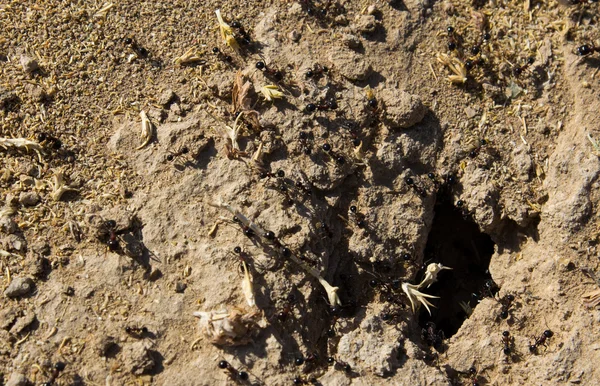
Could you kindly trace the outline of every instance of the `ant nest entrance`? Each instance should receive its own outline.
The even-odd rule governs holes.
[[[426,246],[424,260],[426,265],[433,262],[438,263],[453,269],[442,271],[440,279],[429,287],[427,292],[440,298],[431,300],[435,307],[431,309],[431,316],[425,309],[421,310],[419,317],[419,324],[422,328],[425,342],[439,351],[444,351],[442,341],[454,335],[469,316],[482,298],[495,295],[499,289],[492,279],[488,269],[495,245],[490,236],[480,231],[478,226],[465,211],[445,200],[438,200],[435,209],[435,215]]]

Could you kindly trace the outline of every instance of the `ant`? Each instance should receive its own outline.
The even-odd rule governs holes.
[[[130,37],[126,37],[123,41],[124,41],[125,45],[132,49],[137,56],[144,59],[148,58],[149,54],[148,50],[143,47],[140,46],[135,40]]]
[[[468,373],[469,379],[472,386],[479,386],[480,384],[479,380],[478,371],[475,366],[473,366],[469,368]]]
[[[249,378],[249,374],[245,371],[239,371],[226,361],[223,360],[219,361],[218,366],[220,369],[227,370],[230,377],[235,380],[247,381]]]
[[[354,220],[356,226],[362,229],[366,226],[365,218],[363,214],[359,213],[357,208],[355,205],[351,205],[349,209],[351,214],[354,218],[355,222]]]
[[[277,318],[282,322],[284,322],[292,312],[293,310],[293,306],[296,302],[296,296],[292,293],[291,293],[287,296],[287,300],[283,307],[281,311],[277,313]]]
[[[241,24],[241,23],[237,21],[233,21],[230,26],[238,31],[234,34],[234,38],[239,42],[243,44],[241,45],[249,46],[252,42],[251,38],[249,34],[244,28]]]
[[[596,47],[592,44],[584,44],[578,47],[577,47],[576,51],[577,55],[582,56],[587,56],[592,54],[595,52],[600,52],[600,49]]]
[[[263,61],[258,61],[255,65],[256,68],[264,73],[266,76],[271,78],[278,82],[282,80],[283,80],[284,74],[281,70],[279,70],[272,68],[268,67]]]
[[[184,146],[179,151],[170,154],[166,156],[167,161],[171,162],[178,157],[189,153],[189,148]]]
[[[437,329],[435,323],[431,322],[427,322],[421,332],[421,338],[428,346],[433,347],[438,351],[440,351],[442,347],[444,338],[445,340],[445,335],[443,331]]]
[[[352,369],[351,365],[346,362],[341,361],[337,360],[333,357],[328,357],[327,360],[328,365],[334,365],[342,370],[347,373],[352,373]]]
[[[333,158],[338,165],[342,165],[346,162],[345,158],[341,155],[332,151],[332,146],[328,143],[326,143],[322,145],[322,149],[331,157]]]
[[[338,108],[338,106],[337,102],[333,99],[330,100],[325,102],[316,103],[310,103],[306,105],[305,110],[306,112],[311,113],[317,110],[321,111],[325,111],[334,110]]]
[[[547,348],[546,341],[547,339],[551,338],[554,334],[551,330],[546,330],[537,338],[534,337],[535,341],[533,344],[530,344],[529,349],[531,353],[537,354],[537,348],[541,345],[542,345]]]
[[[478,294],[474,293],[472,295],[473,300],[475,300],[478,304],[482,299],[487,297],[494,298],[498,292],[500,288],[499,287],[493,280],[494,279],[487,279]]]
[[[522,66],[518,66],[513,69],[513,74],[516,76],[518,76],[522,74],[523,72],[524,71],[535,62],[535,58],[534,57],[530,57],[528,58],[527,59],[526,64]]]
[[[136,326],[126,326],[125,328],[125,332],[131,336],[135,338],[140,339],[142,338],[149,333],[149,332],[148,328],[144,326],[140,327]]]
[[[501,303],[502,307],[501,309],[500,316],[502,319],[507,319],[509,315],[509,313],[510,307],[513,302],[515,298],[513,294],[508,294],[499,299],[499,303]]]
[[[41,132],[37,134],[37,140],[41,143],[47,143],[52,149],[57,150],[61,148],[62,144],[61,140],[51,135],[46,133]]]
[[[116,252],[120,249],[120,245],[119,240],[117,236],[117,229],[116,231],[117,224],[115,220],[108,220],[103,223],[105,233],[104,238],[109,237],[105,242],[111,252]]]
[[[55,380],[59,377],[60,373],[65,370],[66,364],[63,362],[56,362],[53,367],[51,375],[49,380],[41,384],[41,386],[51,386],[53,385]]]
[[[305,155],[310,155],[312,152],[312,148],[309,146],[308,141],[310,138],[312,141],[312,133],[301,131],[299,134],[300,143],[302,147],[302,150]]]
[[[317,79],[321,78],[323,75],[328,73],[329,72],[329,68],[325,66],[323,66],[319,64],[315,64],[312,68],[308,69],[305,74],[306,78],[310,78]]]
[[[419,196],[424,197],[426,196],[426,193],[424,189],[416,185],[414,179],[411,177],[405,177],[405,183],[411,187]]]
[[[507,357],[511,354],[512,350],[512,347],[514,343],[514,338],[510,336],[510,332],[508,331],[503,331],[502,336],[503,352]]]
[[[231,63],[233,59],[232,58],[230,55],[226,55],[222,53],[218,47],[214,47],[213,46],[212,51],[219,59],[219,60],[223,61],[227,63]]]
[[[260,179],[271,178],[283,178],[285,177],[285,173],[283,170],[279,169],[274,173],[265,171],[261,171],[259,177]]]

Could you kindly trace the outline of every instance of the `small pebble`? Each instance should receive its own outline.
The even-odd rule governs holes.
[[[177,282],[175,287],[175,291],[178,293],[183,293],[187,287],[187,285],[185,283],[181,282]]]
[[[10,377],[6,383],[6,386],[25,386],[29,385],[29,381],[27,379],[23,374],[17,372],[13,372]]]
[[[17,224],[13,219],[8,216],[4,216],[0,217],[0,231],[6,234],[13,234],[17,232],[19,228]]]
[[[12,298],[23,296],[28,294],[32,291],[34,287],[34,283],[32,279],[28,277],[15,277],[11,282],[7,288],[4,292],[5,296]]]
[[[166,89],[161,95],[158,100],[158,104],[164,107],[168,107],[176,98],[176,94],[170,89]]]
[[[22,55],[20,59],[20,63],[24,72],[27,74],[31,75],[35,71],[39,70],[39,65],[36,60],[35,60],[28,56],[24,55]]]
[[[351,34],[344,34],[342,37],[342,41],[348,48],[352,49],[356,49],[360,47],[361,46],[361,42],[359,38],[355,35]]]
[[[300,40],[301,36],[301,34],[296,30],[292,30],[289,34],[289,39],[294,42],[298,42]]]
[[[37,193],[33,192],[22,192],[19,197],[19,201],[22,205],[27,206],[33,206],[40,202],[40,197]]]

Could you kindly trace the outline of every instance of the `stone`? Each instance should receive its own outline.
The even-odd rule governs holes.
[[[12,298],[23,296],[29,294],[33,289],[35,285],[33,280],[28,277],[15,277],[11,282],[4,292],[5,296]]]
[[[30,75],[36,71],[39,70],[39,65],[37,61],[26,55],[21,55],[20,59],[20,63],[23,70],[26,74]]]
[[[19,201],[22,205],[27,206],[35,206],[40,200],[41,199],[39,195],[35,192],[22,192],[19,197]]]
[[[384,105],[384,116],[383,120],[385,124],[393,128],[408,128],[413,126],[422,121],[428,109],[424,106],[420,97],[401,90],[393,88],[386,88],[377,93],[379,99],[380,97]]]
[[[158,100],[158,104],[166,108],[167,107],[173,102],[175,101],[177,97],[175,93],[170,89],[166,89],[160,96]]]
[[[10,377],[6,383],[6,386],[25,386],[29,385],[29,382],[26,377],[22,374],[17,372],[13,372]]]
[[[1,217],[0,218],[0,231],[7,234],[12,234],[16,233],[19,229],[18,225],[17,224],[11,217],[7,216],[3,216]]]

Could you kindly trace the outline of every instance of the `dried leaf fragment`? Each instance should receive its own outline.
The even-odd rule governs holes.
[[[194,312],[194,316],[198,317],[201,330],[210,338],[211,343],[218,345],[232,346],[243,345],[251,342],[254,336],[258,334],[263,327],[260,323],[262,319],[262,313],[258,311],[251,311],[247,312],[238,308],[233,308],[230,312],[225,309],[217,311],[210,311],[206,312],[202,311]]]
[[[249,273],[247,265],[245,261],[242,261],[242,264],[244,272],[244,276],[241,287],[248,306],[253,307],[256,305],[254,296],[253,291],[253,282],[251,277]]]
[[[54,175],[53,180],[53,190],[51,196],[54,201],[59,201],[64,193],[71,191],[78,191],[78,189],[72,188],[64,183],[64,176],[61,170]]]
[[[203,64],[207,62],[201,58],[198,53],[196,49],[196,48],[191,47],[193,48],[188,49],[184,54],[174,60],[174,63],[182,66],[200,63]]]
[[[136,150],[139,150],[146,146],[151,140],[153,135],[153,126],[144,110],[140,110],[141,123],[142,127],[140,136],[143,141],[141,145],[136,148]]]
[[[267,101],[271,102],[275,99],[281,99],[283,96],[283,94],[276,85],[266,85],[261,88],[261,92]]]
[[[239,45],[234,36],[232,28],[224,21],[219,8],[215,12],[218,20],[220,32],[222,37],[226,44],[237,52],[239,49]]]
[[[464,84],[467,80],[467,71],[465,66],[463,62],[459,59],[455,57],[452,57],[446,54],[438,54],[437,57],[438,62],[439,62],[448,68],[453,74],[447,78],[454,84]]]

